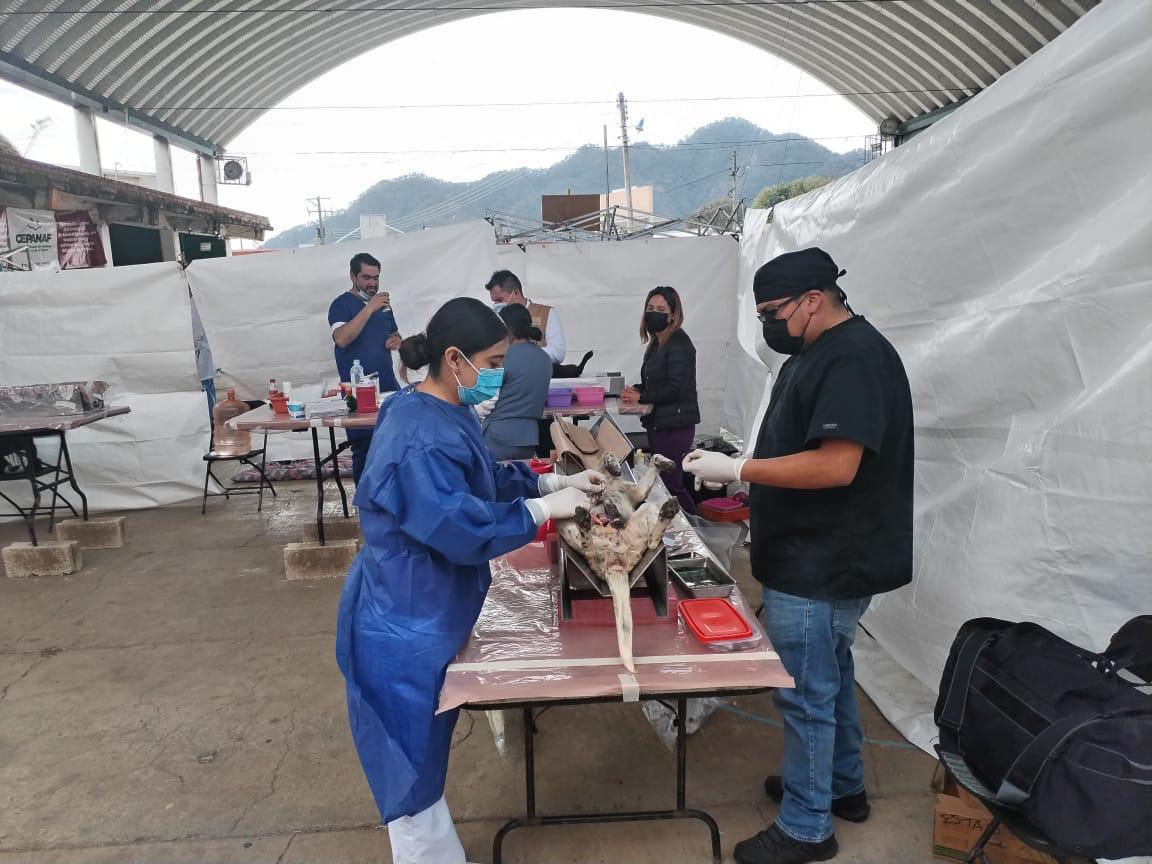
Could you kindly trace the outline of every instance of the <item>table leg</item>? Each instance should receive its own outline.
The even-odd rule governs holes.
[[[54,531],[54,516],[58,500],[62,497],[59,492],[59,486],[62,481],[63,445],[63,433],[60,433],[60,448],[57,454],[57,460],[51,485],[52,491],[52,499],[50,505],[49,534]],[[37,462],[39,458],[37,454]]]
[[[85,495],[77,484],[74,473],[69,451],[67,447],[65,434],[61,430],[60,435],[60,445],[64,460],[67,467],[68,481],[72,488],[81,499],[83,513],[82,517],[84,521],[88,521],[88,503]]]
[[[709,830],[714,864],[721,864],[721,846],[718,826],[710,814],[699,810],[690,810],[686,808],[686,779],[687,771],[686,760],[687,750],[686,741],[687,699],[682,697],[677,700],[677,795],[676,814],[682,818],[695,818],[704,822]]]
[[[333,466],[334,477],[341,499],[344,517],[349,518],[349,512],[347,496],[343,485],[338,462],[338,456],[340,451],[337,445],[334,427],[329,427],[331,448],[331,458]]]
[[[532,707],[523,708],[524,729],[526,817],[511,820],[503,825],[495,835],[493,843],[493,864],[503,864],[502,847],[505,837],[516,828],[550,825],[658,821],[689,818],[704,822],[709,831],[713,864],[722,864],[719,828],[714,819],[704,811],[686,808],[686,734],[687,698],[683,697],[677,700],[677,761],[676,806],[674,810],[652,811],[626,811],[607,813],[573,814],[553,816],[538,816],[536,812],[534,742],[535,728]]]
[[[40,495],[39,490],[36,485],[35,480],[33,480],[33,503],[29,513],[27,521],[29,532],[31,538],[32,546],[38,546],[38,540],[35,533],[35,520],[36,512],[40,504]]]
[[[320,454],[317,427],[311,429],[313,441],[315,476],[317,487],[317,502],[316,517],[318,541],[321,546],[325,545],[323,518],[324,484],[322,473],[323,464]]]

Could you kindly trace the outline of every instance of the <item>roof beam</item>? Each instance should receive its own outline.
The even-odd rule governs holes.
[[[99,95],[25,61],[9,52],[0,51],[0,78],[4,78],[29,89],[67,104],[88,107],[105,119],[155,135],[159,135],[180,146],[196,152],[214,155],[223,150],[217,144],[126,105]]]

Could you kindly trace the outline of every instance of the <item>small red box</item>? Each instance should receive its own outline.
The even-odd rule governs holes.
[[[377,393],[374,385],[369,384],[355,386],[354,393],[358,413],[371,413],[376,411],[377,406],[376,399]]]

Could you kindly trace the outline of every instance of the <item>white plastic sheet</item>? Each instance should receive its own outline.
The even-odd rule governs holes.
[[[524,272],[517,271],[529,299],[555,306],[561,314],[567,340],[567,363],[577,362],[587,349],[596,351],[586,371],[622,371],[628,383],[639,382],[644,347],[638,336],[646,293],[658,285],[674,286],[684,302],[685,328],[697,350],[697,384],[701,413],[700,432],[718,432],[728,382],[726,373],[734,310],[733,287],[736,283],[738,244],[730,237],[715,236],[698,238],[640,239],[619,242],[565,243],[527,247]],[[511,270],[515,259],[501,258]]]
[[[83,380],[104,380],[110,382],[109,404],[130,406],[132,414],[105,420],[69,432],[67,440],[78,479],[93,511],[161,506],[197,496],[203,484],[203,456],[209,440],[208,406],[196,376],[187,285],[176,263],[118,268],[0,273],[0,386]],[[23,491],[8,483],[4,491],[16,498]]]
[[[226,386],[234,386],[240,399],[264,398],[270,377],[315,389],[334,386],[338,380],[327,314],[330,302],[349,287],[349,260],[356,252],[369,252],[382,262],[381,291],[389,291],[400,333],[405,336],[422,331],[437,307],[454,296],[471,296],[488,303],[484,286],[497,264],[492,226],[481,220],[457,225],[365,241],[192,262],[187,274],[217,367],[222,370],[217,385],[221,399]],[[301,458],[311,455],[311,436],[284,435],[270,436],[268,459]]]
[[[934,730],[926,713],[952,639],[963,620],[982,615],[1039,622],[1075,642],[1100,649],[1124,619],[1152,609],[1150,506],[1152,499],[1152,175],[1148,170],[1152,117],[1146,82],[1152,79],[1152,3],[1115,0],[1098,6],[1064,34],[964,107],[907,144],[835,183],[777,207],[772,220],[749,218],[741,263],[739,333],[745,356],[729,375],[747,386],[729,391],[728,418],[750,434],[750,406],[759,405],[750,288],[754,267],[781,252],[820,244],[849,272],[841,281],[857,311],[867,315],[899,349],[909,373],[916,412],[915,582],[905,589],[877,598],[863,622],[889,657],[914,676],[920,688],[863,652],[857,676],[887,716],[922,747]]]

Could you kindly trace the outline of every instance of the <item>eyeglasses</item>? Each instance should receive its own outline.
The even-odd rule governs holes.
[[[756,317],[762,324],[777,318],[778,312],[805,295],[801,294],[786,300],[782,303],[774,307],[756,312]]]

